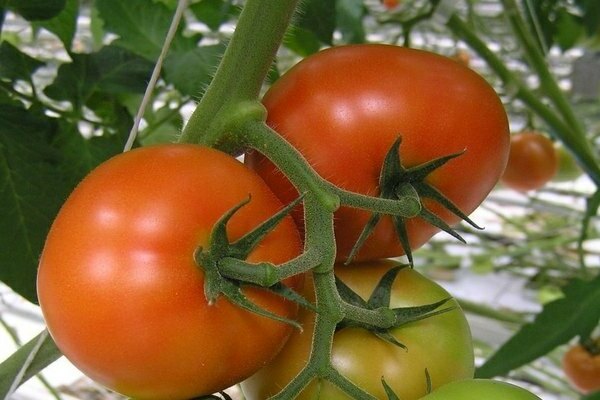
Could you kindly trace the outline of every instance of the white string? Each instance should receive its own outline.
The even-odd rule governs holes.
[[[174,15],[162,48],[153,70],[151,77],[134,120],[133,125],[123,151],[125,152],[131,149],[139,131],[139,125],[150,100],[153,91],[159,78],[163,62],[170,47],[172,40],[176,33],[184,11],[187,6],[188,0],[179,0],[177,8]]]

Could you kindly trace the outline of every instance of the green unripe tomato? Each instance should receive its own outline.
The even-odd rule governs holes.
[[[455,381],[442,386],[426,396],[421,398],[421,400],[541,400],[538,396],[518,386],[504,382],[487,379],[470,379],[466,380]]]

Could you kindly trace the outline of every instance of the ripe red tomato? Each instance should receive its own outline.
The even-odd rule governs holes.
[[[251,195],[251,201],[234,215],[226,227],[231,241],[239,238],[280,209],[282,205],[259,177],[236,160],[221,152],[200,146],[179,144],[142,148],[119,155],[102,164],[84,179],[65,202],[50,230],[39,265],[38,290],[40,304],[50,332],[62,352],[81,370],[95,380],[117,391],[139,399],[186,399],[221,390],[251,375],[277,353],[291,331],[289,326],[244,310],[221,297],[212,306],[207,303],[203,290],[204,274],[194,261],[194,253],[198,246],[205,246],[215,222],[227,211]],[[298,255],[301,250],[301,240],[292,220],[289,216],[272,231],[251,254],[248,260],[281,263]],[[247,288],[243,290],[252,301],[282,316],[293,317],[298,309],[295,305],[263,290]]]
[[[527,390],[515,385],[508,383],[499,381],[484,379],[471,379],[467,380],[457,381],[442,386],[420,400],[540,400],[540,398]]]
[[[501,181],[505,186],[514,190],[524,192],[541,188],[555,176],[558,166],[558,160],[553,142],[547,137],[540,132],[532,131],[525,131],[511,136],[510,151],[508,163],[505,171],[501,179]]]
[[[382,2],[382,3],[386,9],[391,10],[399,6],[401,2],[400,0],[381,0]]]
[[[582,393],[586,394],[591,393],[596,391],[600,391],[600,353],[593,354],[583,346],[578,344],[573,346],[568,349],[563,358],[562,365],[566,376],[571,384]],[[600,346],[600,340],[597,345]]]
[[[408,348],[406,350],[379,338],[371,332],[361,328],[347,327],[335,333],[332,354],[332,363],[341,373],[377,398],[387,399],[381,380],[383,376],[401,400],[415,400],[426,394],[427,387],[425,369],[430,373],[433,388],[458,379],[472,378],[474,371],[474,358],[470,330],[465,316],[454,299],[440,307],[457,306],[450,311],[399,327],[391,330],[392,335]],[[301,309],[300,318],[304,328],[303,332],[295,331],[282,350],[270,364],[241,384],[247,400],[264,400],[281,390],[301,369],[307,363],[314,326],[314,313]],[[404,268],[398,274],[392,288],[391,307],[403,307],[429,304],[451,297],[442,287],[410,268]],[[336,274],[341,280],[363,298],[368,299],[379,280],[391,268],[396,266],[397,262],[382,260],[336,267]],[[351,398],[334,385],[326,381],[314,381],[298,395],[297,400],[345,400]]]
[[[465,150],[466,152],[430,174],[426,180],[467,214],[473,211],[494,187],[504,168],[508,156],[509,134],[506,113],[497,95],[481,76],[451,59],[424,51],[388,45],[368,44],[334,47],[310,56],[293,67],[276,82],[265,95],[264,104],[268,111],[267,123],[298,149],[321,176],[344,189],[370,195],[378,195],[380,173],[385,156],[396,139],[401,136],[400,156],[405,167],[409,167]],[[404,253],[396,234],[391,218],[383,217],[356,257],[357,261],[397,256]],[[345,260],[371,215],[367,212],[342,206],[335,214],[338,260]],[[251,152],[247,158],[249,165],[258,172],[285,203],[296,197],[297,193],[284,176],[267,160],[257,152]],[[410,245],[415,250],[439,230],[418,217],[406,222]],[[423,204],[449,224],[456,224],[461,219],[428,198]],[[293,217],[301,228],[303,221],[302,210],[297,210]]]

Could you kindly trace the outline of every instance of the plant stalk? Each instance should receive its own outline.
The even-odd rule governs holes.
[[[234,33],[213,79],[190,118],[181,135],[180,141],[204,144],[212,147],[223,141],[223,121],[241,103],[258,100],[260,90],[294,12],[298,0],[247,0],[239,19]]]

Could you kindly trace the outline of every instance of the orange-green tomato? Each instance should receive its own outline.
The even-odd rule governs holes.
[[[562,361],[563,370],[569,381],[576,389],[582,393],[587,394],[600,390],[600,353],[594,354],[581,345],[577,344],[569,348],[565,354]],[[600,338],[597,345],[600,346]]]
[[[507,187],[520,192],[525,192],[540,189],[554,177],[558,168],[558,160],[553,142],[548,137],[541,133],[536,131],[524,131],[511,136],[509,158],[504,172],[500,181]]]
[[[455,380],[473,378],[474,360],[470,329],[463,313],[454,299],[440,307],[455,307],[450,311],[393,329],[391,333],[400,342],[407,346],[406,350],[379,338],[369,331],[359,328],[345,328],[338,331],[334,337],[332,356],[333,365],[344,375],[378,399],[387,399],[381,381],[382,376],[402,400],[416,400],[426,394],[427,383],[425,369],[429,372],[434,388]],[[281,390],[304,366],[308,358],[314,326],[314,313],[302,310],[300,317],[304,327],[303,332],[294,332],[282,350],[272,362],[241,385],[247,400],[264,400]],[[410,268],[404,268],[399,273],[394,283],[390,307],[402,307],[423,305],[450,298],[448,292],[434,282]],[[336,266],[336,274],[341,280],[363,298],[367,299],[384,273],[398,264],[392,261],[374,261],[346,266]],[[351,398],[328,381],[314,381],[296,397],[301,400],[345,400]]]
[[[468,380],[456,381],[440,387],[420,400],[540,400],[540,398],[532,393],[518,386],[504,382],[486,379],[470,379]]]
[[[37,282],[40,305],[49,330],[58,347],[74,365],[94,380],[114,390],[137,399],[179,400],[209,394],[226,388],[248,377],[270,360],[280,349],[292,330],[289,326],[244,310],[221,297],[211,306],[204,296],[204,272],[194,261],[194,254],[199,246],[206,247],[213,225],[223,214],[250,196],[252,200],[233,216],[227,226],[229,238],[233,242],[278,211],[283,206],[258,176],[229,155],[201,146],[179,144],[140,148],[117,156],[100,165],[83,180],[67,199],[51,227],[41,257]],[[248,257],[249,261],[281,263],[298,255],[301,250],[301,240],[291,218],[285,218]],[[252,301],[280,315],[293,318],[298,310],[295,305],[263,290],[249,288],[244,292]],[[297,287],[298,281],[293,279],[289,284]]]

